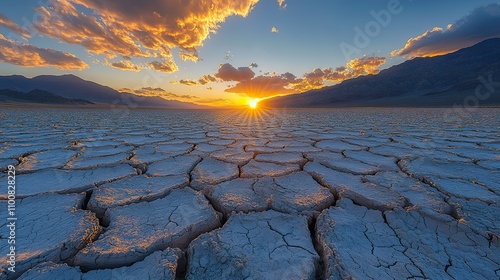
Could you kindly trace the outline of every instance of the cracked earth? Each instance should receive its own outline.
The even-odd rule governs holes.
[[[479,108],[472,116],[445,117],[444,109],[338,109],[334,110],[247,111],[29,111],[8,110],[0,112],[0,167],[2,184],[6,184],[6,166],[16,166],[17,256],[15,273],[7,271],[7,192],[1,194],[0,279],[417,279],[500,279],[500,124],[500,110]]]

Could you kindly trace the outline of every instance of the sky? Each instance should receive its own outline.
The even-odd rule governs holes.
[[[357,76],[372,74],[409,59],[446,54],[489,38],[500,37],[500,1],[471,0],[362,0],[356,1],[324,0],[142,0],[24,0],[20,1],[0,0],[0,76],[17,74],[26,76],[74,74],[82,78],[123,91],[145,96],[154,96],[212,106],[236,106],[270,97],[297,93],[332,85]]]

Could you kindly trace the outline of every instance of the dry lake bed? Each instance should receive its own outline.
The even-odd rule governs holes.
[[[500,109],[476,109],[471,112],[446,109],[333,109],[329,110],[156,111],[120,110],[0,110],[0,163],[2,192],[0,196],[0,224],[1,279],[351,279],[500,279]]]

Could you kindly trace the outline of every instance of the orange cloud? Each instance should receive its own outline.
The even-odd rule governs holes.
[[[188,86],[200,86],[204,84],[196,80],[186,79],[181,79],[183,80],[176,81],[172,81],[171,84],[180,84]]]
[[[363,75],[377,74],[379,71],[379,67],[386,62],[386,57],[374,57],[364,56],[364,57],[351,60],[347,63],[346,67],[351,74],[351,78]]]
[[[200,78],[201,79],[195,80],[185,79],[178,81],[170,82],[173,84],[181,84],[189,86],[199,86],[204,85],[208,83],[217,81],[217,79],[212,75],[205,75]]]
[[[447,25],[446,29],[435,27],[414,38],[408,40],[403,48],[391,52],[391,56],[402,56],[410,58],[419,57],[428,57],[450,53],[462,48],[470,46],[487,39],[491,38],[500,37],[500,4],[492,4],[487,6],[478,8],[473,11],[467,16],[452,24]]]
[[[41,7],[37,9],[40,18],[34,25],[39,32],[67,43],[80,45],[86,48],[90,53],[103,54],[111,58],[118,55],[133,57],[146,57],[167,59],[168,63],[153,62],[149,65],[156,70],[166,72],[172,72],[178,69],[172,59],[171,49],[178,47],[180,59],[198,61],[197,47],[201,46],[211,33],[215,33],[220,25],[229,16],[247,16],[254,6],[260,0],[242,0],[238,1],[226,0],[184,1],[181,5],[178,0],[149,1],[139,2],[132,0],[113,1],[99,0],[50,0],[51,8]],[[81,6],[93,12],[83,12],[76,6]]]
[[[127,60],[123,60],[123,61],[114,62],[110,62],[106,61],[105,64],[118,69],[134,71],[138,72],[140,69],[140,67],[139,66],[134,64]]]
[[[25,67],[46,67],[51,66],[65,70],[80,70],[88,67],[88,65],[70,53],[63,52],[51,49],[39,48],[29,44],[23,44],[6,38],[0,34],[0,61]]]
[[[364,57],[351,60],[346,65],[334,69],[330,68],[321,69],[319,68],[315,69],[311,72],[304,74],[304,78],[293,86],[297,91],[305,91],[320,88],[324,86],[324,81],[329,81],[337,83],[349,79],[355,78],[363,75],[376,74],[379,72],[379,67],[386,62],[386,57],[374,57],[364,56]]]
[[[158,71],[163,72],[169,73],[176,72],[178,69],[177,65],[171,60],[166,60],[168,61],[162,62],[155,61],[148,64],[153,69]]]
[[[30,31],[24,28],[23,28],[14,22],[9,18],[8,17],[1,13],[0,14],[0,26],[3,26],[13,31],[24,38],[28,38],[31,37]]]
[[[259,76],[249,80],[245,80],[238,83],[236,85],[225,90],[227,92],[233,93],[237,93],[243,95],[253,98],[264,98],[273,96],[280,95],[295,93],[297,91],[288,86],[297,82],[294,75],[290,73],[286,73],[282,75],[270,76]]]
[[[200,60],[199,56],[198,58],[198,53],[196,49],[195,48],[192,48],[188,49],[181,49],[179,52],[179,57],[183,60],[185,61],[190,60],[196,62]]]
[[[364,57],[351,60],[344,66],[335,69],[329,68],[322,69],[318,68],[310,72],[304,74],[302,78],[298,78],[293,74],[288,72],[280,75],[274,72],[255,77],[255,74],[250,67],[242,67],[236,68],[228,63],[220,65],[217,73],[213,75],[205,75],[201,78],[197,80],[182,80],[171,83],[192,86],[200,86],[212,82],[230,82],[234,81],[239,82],[225,90],[225,92],[235,93],[252,98],[264,98],[279,95],[283,95],[311,90],[324,87],[324,81],[338,82],[357,77],[362,75],[375,74],[379,72],[379,67],[386,62],[386,58],[382,57],[374,57],[364,56]],[[257,67],[257,64],[252,63],[251,67]]]
[[[139,96],[156,97],[161,97],[168,100],[187,100],[194,99],[198,98],[198,97],[190,95],[180,95],[169,92],[161,88],[143,87],[143,88],[135,90],[124,88],[120,89],[117,91],[131,93]]]
[[[280,8],[285,9],[287,6],[287,4],[285,4],[285,0],[277,0],[278,4]]]

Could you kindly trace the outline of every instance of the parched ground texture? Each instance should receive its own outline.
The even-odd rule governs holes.
[[[7,192],[0,193],[0,279],[413,279],[500,279],[500,109],[477,109],[471,113],[449,109],[337,109],[332,110],[258,110],[224,111],[43,110],[37,111],[5,110],[0,112],[0,183],[7,186],[7,167],[12,164],[16,169],[16,272],[8,271],[9,233],[7,215]]]

